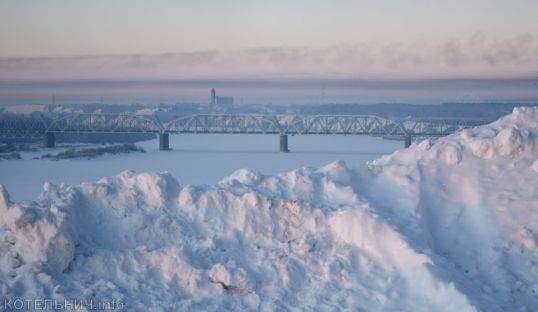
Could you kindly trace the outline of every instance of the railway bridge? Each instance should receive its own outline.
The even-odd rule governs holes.
[[[55,147],[55,133],[154,133],[159,135],[160,150],[170,150],[169,135],[187,133],[256,134],[279,135],[280,152],[289,152],[288,143],[288,135],[366,135],[403,138],[406,147],[410,146],[413,137],[422,136],[444,136],[460,130],[491,122],[487,120],[431,118],[423,119],[402,119],[363,115],[265,115],[243,114],[201,114],[177,116],[164,122],[154,115],[116,114],[86,114],[82,113],[54,114],[49,113],[25,115],[5,114],[0,114],[0,138],[38,136],[43,136],[44,147]]]

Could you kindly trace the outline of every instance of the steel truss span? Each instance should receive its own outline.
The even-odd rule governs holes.
[[[0,137],[15,137],[38,136],[47,133],[142,133],[171,134],[190,133],[273,134],[308,135],[315,134],[348,135],[417,136],[443,136],[467,128],[487,123],[487,120],[452,119],[396,119],[359,115],[255,115],[241,114],[231,115],[221,114],[191,115],[179,116],[167,122],[161,122],[157,116],[145,115],[117,114],[36,114],[28,115],[0,114]]]

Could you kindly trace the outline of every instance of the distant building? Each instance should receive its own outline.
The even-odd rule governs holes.
[[[213,105],[213,107],[216,103],[216,92],[214,88],[212,88],[211,91],[211,105]]]
[[[214,106],[216,105],[221,106],[232,106],[234,103],[234,97],[228,96],[218,96],[217,97],[215,88],[212,88],[211,91],[211,105]]]

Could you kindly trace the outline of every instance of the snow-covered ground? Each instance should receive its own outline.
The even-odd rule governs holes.
[[[44,105],[38,104],[26,104],[28,105],[23,105],[9,106],[4,109],[4,112],[8,113],[21,114],[27,115],[36,112],[46,112],[48,108]]]
[[[44,113],[49,111],[49,106],[41,104],[20,104],[18,105],[8,106],[4,108],[4,112],[9,113],[16,114],[29,115],[33,113]],[[65,113],[83,113],[82,109],[76,107],[64,106],[55,106],[52,110],[52,112],[60,114]]]
[[[339,160],[319,168],[305,168],[275,175],[266,175],[243,168],[211,186],[187,186],[169,174],[124,172],[116,176],[74,186],[45,184],[44,191],[35,201],[11,202],[5,188],[0,189],[0,294],[11,302],[16,298],[43,298],[110,302],[118,299],[128,311],[522,311],[535,311],[538,306],[538,109],[522,108],[492,124],[454,134],[433,143],[425,141],[370,162],[368,166],[352,168]]]
[[[47,181],[57,184],[64,182],[73,185],[88,181],[96,181],[103,177],[113,176],[125,170],[161,172],[168,171],[183,184],[213,184],[240,168],[250,168],[266,174],[274,174],[306,166],[318,167],[337,160],[344,160],[353,165],[360,165],[403,147],[403,141],[393,141],[364,136],[289,136],[289,142],[292,153],[278,153],[279,135],[221,135],[187,134],[170,136],[170,144],[173,150],[165,152],[158,150],[159,146],[158,139],[136,144],[146,149],[146,153],[139,153],[119,155],[109,155],[93,159],[82,159],[55,161],[47,159],[33,159],[47,153],[56,153],[66,149],[61,147],[53,149],[44,149],[34,152],[21,152],[23,160],[11,161],[0,161],[0,182],[8,188],[13,199],[18,200],[35,198],[43,189],[43,183]]]

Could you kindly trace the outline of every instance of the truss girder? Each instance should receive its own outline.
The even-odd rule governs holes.
[[[485,120],[429,119],[393,119],[374,116],[352,115],[261,115],[237,114],[233,115],[219,114],[205,114],[179,116],[163,124],[156,116],[148,116],[124,114],[64,114],[60,115],[48,114],[17,115],[12,114],[0,114],[0,137],[34,136],[48,132],[60,132],[81,133],[86,132],[121,133],[243,133],[270,134],[323,134],[346,135],[379,135],[396,136],[445,135],[463,129],[489,122]]]

